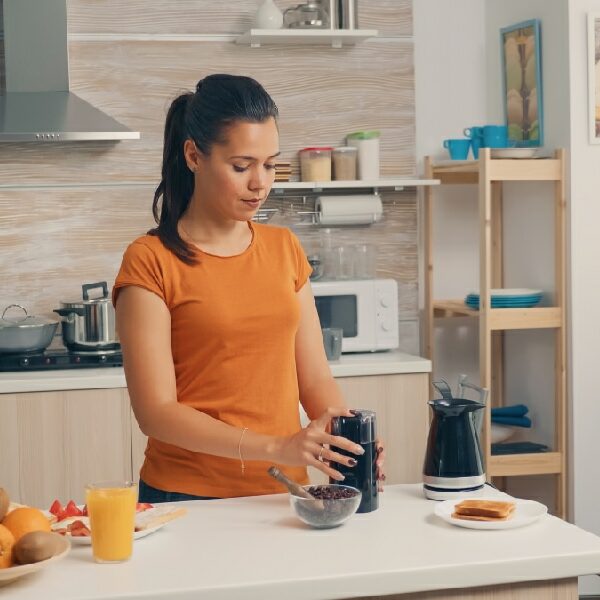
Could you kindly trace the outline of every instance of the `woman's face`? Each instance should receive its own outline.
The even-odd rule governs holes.
[[[210,154],[206,156],[198,151],[195,162],[195,187],[194,196],[200,201],[202,209],[209,211],[217,217],[240,221],[249,221],[268,197],[275,175],[275,158],[279,153],[279,136],[275,120],[270,117],[267,121],[260,123],[238,121],[227,127],[224,133],[225,141],[213,144]]]

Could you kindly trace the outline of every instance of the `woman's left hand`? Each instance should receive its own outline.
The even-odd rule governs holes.
[[[385,470],[384,471],[385,451],[384,446],[381,440],[376,440],[376,449],[377,453],[376,464],[376,473],[378,484],[378,491],[383,491],[383,483],[386,479]]]

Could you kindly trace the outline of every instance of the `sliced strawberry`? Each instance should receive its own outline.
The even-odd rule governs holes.
[[[83,526],[83,527],[77,529],[71,530],[71,536],[74,537],[87,537],[91,536],[91,532],[90,531],[87,527]]]
[[[68,513],[63,508],[63,510],[59,512],[56,516],[57,520],[57,522],[59,522],[69,517]]]
[[[82,516],[88,516],[88,513],[87,504],[83,506],[82,512]]]
[[[61,503],[57,498],[52,504],[49,510],[50,513],[56,516],[64,510],[64,508]]]
[[[74,502],[73,500],[70,500],[66,506],[65,509],[66,514],[71,517],[78,516],[82,516],[82,511],[77,506]]]
[[[154,508],[152,504],[150,503],[138,503],[140,502],[136,503],[136,512],[142,512],[149,509]]]

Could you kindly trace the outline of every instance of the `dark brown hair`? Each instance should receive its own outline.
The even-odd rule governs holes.
[[[214,143],[223,141],[225,128],[237,121],[262,123],[270,118],[277,118],[278,110],[273,100],[262,86],[250,77],[222,74],[214,74],[206,77],[197,83],[195,92],[189,92],[179,95],[171,104],[165,122],[162,171],[161,181],[155,192],[152,209],[157,226],[147,233],[158,236],[164,245],[185,263],[191,264],[195,262],[193,249],[179,236],[178,222],[188,208],[194,189],[194,175],[188,168],[184,154],[184,141],[192,139],[199,151],[208,156]]]

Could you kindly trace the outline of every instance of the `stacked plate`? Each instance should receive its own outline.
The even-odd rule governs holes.
[[[504,289],[491,289],[491,304],[492,308],[528,308],[536,306],[541,300],[544,293],[540,290],[529,289],[523,288],[508,288]],[[472,292],[465,297],[465,304],[470,308],[475,309],[479,309],[479,294]]]

